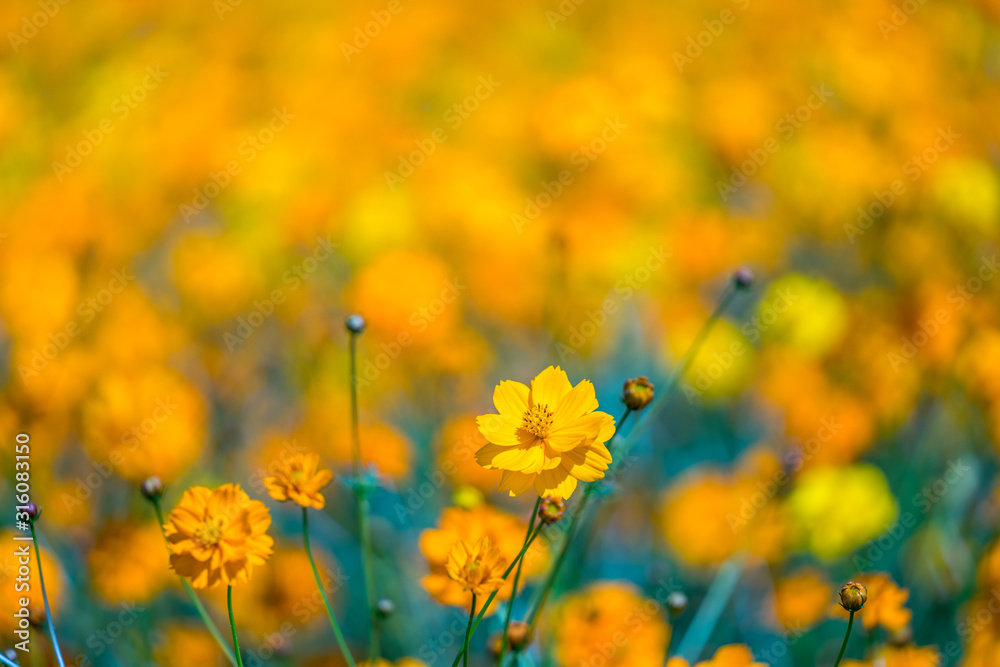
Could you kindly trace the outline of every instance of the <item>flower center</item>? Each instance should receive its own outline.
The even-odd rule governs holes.
[[[553,423],[553,413],[549,411],[547,404],[537,404],[525,412],[523,418],[522,427],[542,440],[548,436]]]
[[[208,548],[217,545],[221,538],[224,523],[222,518],[210,518],[205,519],[205,522],[195,530],[195,538],[203,547]]]
[[[290,476],[290,480],[294,485],[299,486],[307,481],[306,475],[304,471],[300,469],[296,469],[291,472]]]

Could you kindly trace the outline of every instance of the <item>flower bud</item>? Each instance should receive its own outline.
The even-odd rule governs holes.
[[[140,488],[142,495],[151,501],[156,501],[163,495],[164,489],[164,485],[161,479],[155,476],[151,476],[144,481]]]
[[[624,383],[623,390],[622,399],[627,408],[633,411],[643,410],[654,398],[654,385],[649,381],[648,377],[640,376],[638,378],[630,379]]]
[[[511,651],[519,652],[525,649],[530,643],[530,638],[529,633],[530,627],[522,621],[512,620],[508,628],[508,646]],[[503,635],[501,630],[491,635],[488,641],[487,646],[490,653],[494,659],[499,659],[502,646]]]
[[[375,612],[378,618],[384,620],[393,614],[395,610],[395,605],[393,601],[386,598],[377,600],[375,607]]]
[[[42,509],[33,502],[29,502],[25,507],[25,512],[28,516],[31,523],[33,523],[38,520],[42,513]]]
[[[747,267],[742,267],[733,274],[732,279],[735,286],[739,289],[748,289],[752,286],[754,279],[754,273]]]
[[[862,609],[867,600],[867,591],[866,587],[859,583],[853,582],[849,582],[841,588],[840,594],[841,604],[848,611],[855,612]]]
[[[686,610],[688,603],[688,598],[682,591],[673,591],[667,596],[666,605],[671,616],[677,616],[681,614]]]
[[[365,320],[360,314],[352,314],[346,318],[345,325],[348,331],[355,334],[359,334],[362,333],[365,327]]]
[[[543,498],[539,508],[538,515],[541,521],[546,524],[553,524],[561,520],[565,513],[565,501],[561,498],[549,495]]]

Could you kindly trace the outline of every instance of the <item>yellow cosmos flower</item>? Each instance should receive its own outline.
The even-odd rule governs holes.
[[[292,501],[303,507],[312,507],[316,509],[323,509],[325,505],[325,498],[320,492],[333,478],[332,471],[325,469],[319,469],[320,456],[312,453],[298,454],[282,460],[274,475],[265,478],[264,483],[271,497],[279,501]]]
[[[615,433],[615,420],[607,413],[596,411],[598,404],[592,383],[585,380],[572,387],[564,370],[549,366],[532,381],[531,387],[515,381],[502,381],[495,389],[493,399],[499,414],[488,414],[477,418],[479,430],[489,443],[477,451],[477,460],[484,468],[504,470],[499,490],[508,491],[510,496],[521,495],[533,487],[539,496],[551,495],[566,498],[570,497],[579,481],[591,482],[602,478],[612,459],[605,444]]]
[[[503,574],[508,562],[502,558],[500,550],[493,545],[489,538],[483,537],[473,547],[463,540],[454,545],[446,564],[446,570],[451,578],[462,586],[463,590],[470,592],[476,596],[487,595],[500,588],[504,582]]]
[[[212,588],[221,583],[228,585],[248,582],[254,565],[263,565],[272,553],[273,539],[265,533],[271,524],[270,512],[262,502],[251,499],[238,485],[226,484],[213,491],[204,487],[193,487],[185,492],[178,506],[168,517],[164,530],[172,550],[170,561],[172,569],[181,576],[188,578],[194,588]]]

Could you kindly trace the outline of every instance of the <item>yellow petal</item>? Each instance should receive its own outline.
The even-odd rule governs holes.
[[[500,414],[511,416],[519,421],[528,408],[529,388],[522,383],[514,381],[501,381],[495,388],[493,396],[494,404]]]
[[[543,471],[536,476],[534,482],[534,487],[539,496],[552,495],[566,499],[570,497],[577,485],[577,479],[573,477],[563,468],[555,468],[557,469]]]
[[[561,368],[550,366],[541,372],[531,383],[530,402],[532,406],[542,404],[548,405],[550,410],[554,410],[559,404],[562,398],[571,391],[572,387],[565,372]]]
[[[604,477],[604,471],[607,470],[610,457],[606,460],[602,452],[587,448],[579,448],[563,453],[562,467],[574,477],[585,482],[591,482]]]
[[[509,491],[509,495],[513,497],[524,493],[530,489],[535,478],[535,475],[508,470],[504,470],[502,476],[498,491]]]
[[[555,409],[554,418],[556,424],[568,423],[577,418],[598,409],[598,405],[593,384],[587,380],[582,380],[568,393],[563,397]]]
[[[503,446],[515,446],[521,444],[521,439],[517,433],[520,426],[520,420],[515,420],[507,416],[494,414],[477,416],[477,424],[479,432],[492,444]]]
[[[570,450],[596,441],[600,441],[600,437],[604,435],[609,423],[613,434],[614,420],[608,414],[601,412],[590,412],[566,424],[558,426],[549,435],[546,439],[547,444],[557,451],[562,452]]]
[[[533,444],[526,447],[504,447],[488,444],[476,452],[477,462],[482,466],[487,468],[519,471],[531,473],[541,470],[544,460],[544,447]]]

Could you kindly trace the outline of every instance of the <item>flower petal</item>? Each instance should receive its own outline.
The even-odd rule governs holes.
[[[495,388],[493,396],[493,402],[500,414],[513,417],[519,421],[528,408],[529,388],[522,383],[514,381],[501,381]]]
[[[599,405],[597,400],[593,384],[587,380],[582,380],[570,392],[563,396],[554,413],[555,424],[566,423],[597,409]]]
[[[511,447],[505,447],[489,444],[476,451],[477,462],[485,468],[511,470],[532,473],[540,471],[545,461],[544,448],[540,443],[527,446]]]
[[[535,475],[508,470],[504,470],[502,476],[498,491],[508,491],[511,497],[523,494],[530,489],[535,478]]]
[[[536,476],[534,482],[534,487],[539,496],[551,495],[567,499],[571,496],[577,485],[578,481],[563,468],[558,468],[543,471]]]
[[[606,413],[597,411],[586,414],[553,430],[546,439],[547,444],[556,451],[563,452],[595,442],[602,442],[601,438],[607,433],[607,440],[614,431],[614,419]]]
[[[608,469],[610,461],[610,455],[605,458],[607,451],[603,445],[598,445],[603,451],[591,448],[579,448],[562,453],[562,467],[571,475],[582,482],[591,482],[604,477],[604,471]]]
[[[492,414],[478,416],[476,420],[479,432],[492,444],[503,446],[516,446],[523,443],[519,435],[520,421],[503,415]]]
[[[530,399],[531,406],[542,404],[548,405],[550,410],[554,410],[559,404],[562,398],[572,390],[572,386],[569,381],[566,373],[559,367],[550,366],[537,375],[531,384]]]

